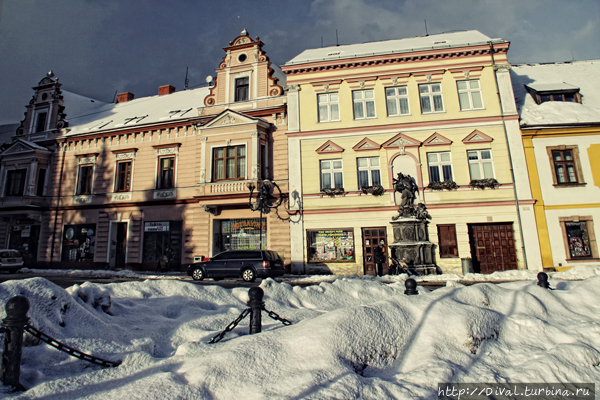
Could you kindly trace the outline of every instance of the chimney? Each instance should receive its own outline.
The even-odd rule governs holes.
[[[170,85],[159,86],[159,90],[158,94],[159,96],[171,94],[171,93],[175,92],[176,88],[174,86]]]
[[[134,99],[134,94],[129,92],[125,92],[117,95],[117,103],[122,103],[127,102]]]

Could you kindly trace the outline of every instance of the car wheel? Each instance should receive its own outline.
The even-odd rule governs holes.
[[[203,280],[205,276],[203,270],[200,268],[198,268],[193,270],[192,275],[193,280],[197,280],[199,281]]]
[[[246,282],[253,282],[256,278],[256,274],[253,269],[249,268],[242,270],[242,279]]]

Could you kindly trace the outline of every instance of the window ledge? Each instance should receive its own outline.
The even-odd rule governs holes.
[[[592,261],[596,262],[600,262],[600,258],[595,258],[591,257],[589,258],[584,258],[570,259],[566,259],[567,262],[588,262]]]
[[[391,115],[387,115],[387,118],[392,118],[409,117],[413,115],[410,113],[408,114]]]
[[[486,108],[473,108],[471,109],[462,109],[459,111],[463,112],[480,111],[486,110]]]
[[[585,183],[554,183],[553,186],[557,188],[564,187],[583,187],[587,185],[587,183],[583,182]]]
[[[441,114],[446,113],[445,109],[444,111],[440,111],[428,112],[422,112],[422,115],[428,115],[437,114]]]

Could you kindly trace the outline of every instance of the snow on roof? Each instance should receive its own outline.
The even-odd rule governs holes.
[[[90,108],[89,98],[70,93],[69,99],[73,101],[68,103],[65,96],[65,111],[69,125],[69,135],[88,133],[93,131],[115,129],[158,123],[165,123],[171,121],[193,117],[198,115],[197,109],[204,106],[204,99],[209,93],[209,87],[181,91],[166,95],[145,97],[117,104],[97,102],[96,106]]]
[[[537,126],[600,123],[600,60],[589,60],[544,64],[525,64],[512,66],[511,75],[516,102],[521,118],[521,126]],[[546,102],[538,105],[530,94],[526,91],[525,85],[540,91],[547,90],[562,90],[580,88],[582,103],[558,102],[554,101]],[[556,82],[565,82],[557,85]]]
[[[539,83],[535,82],[526,86],[538,92],[551,91],[578,90],[579,87],[563,82],[551,83]]]
[[[474,30],[466,31],[425,36],[426,37],[418,37],[366,43],[319,48],[306,50],[285,64],[285,66],[312,62],[363,57],[377,55],[400,53],[419,51],[460,47],[467,45],[478,45],[485,44],[491,41],[495,43],[505,43],[506,41],[502,39],[492,39],[478,31]]]

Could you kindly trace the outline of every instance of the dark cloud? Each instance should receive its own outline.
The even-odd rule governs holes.
[[[191,85],[203,84],[207,75],[213,74],[224,54],[222,49],[245,28],[254,36],[260,37],[272,62],[281,65],[305,49],[336,44],[336,29],[340,44],[358,43],[425,35],[425,23],[430,34],[457,30],[476,29],[491,37],[500,37],[512,41],[509,56],[512,62],[542,62],[600,58],[600,41],[599,4],[597,0],[581,0],[574,2],[559,0],[326,0],[298,1],[265,0],[257,1],[230,0],[212,1],[184,0],[179,1],[147,0],[143,2],[128,0],[58,0],[54,1],[20,0],[0,0],[0,123],[19,122],[32,93],[31,89],[51,68],[58,75],[65,89],[104,101],[112,101],[115,92],[131,91],[138,97],[156,94],[159,85],[171,84],[182,90],[187,66]]]

